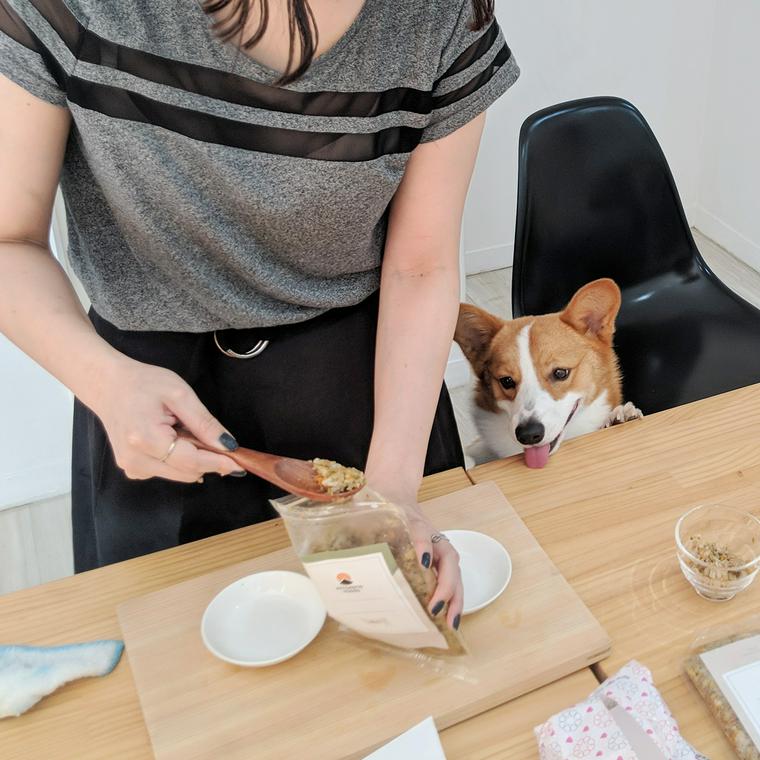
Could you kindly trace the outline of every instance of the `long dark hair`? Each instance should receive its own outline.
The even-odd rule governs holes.
[[[222,20],[213,20],[212,29],[223,42],[235,41],[245,50],[249,49],[259,42],[266,30],[269,20],[269,0],[203,0],[202,9],[212,17],[222,11],[226,11]],[[288,84],[300,78],[309,67],[314,57],[318,42],[318,32],[313,13],[307,0],[288,0],[288,6],[290,41],[287,68],[276,84]],[[494,17],[494,0],[472,0],[473,16],[471,27],[473,31],[481,29]],[[257,1],[260,7],[258,26],[246,40],[241,37],[251,15],[252,7]],[[297,36],[301,53],[298,63],[294,68],[295,46]]]

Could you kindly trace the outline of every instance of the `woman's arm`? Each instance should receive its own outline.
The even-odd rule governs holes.
[[[461,611],[461,584],[456,553],[445,541],[433,546],[430,541],[432,529],[416,507],[416,496],[421,480],[432,423],[457,318],[459,298],[459,248],[462,213],[485,120],[485,113],[455,132],[439,140],[420,145],[411,156],[405,175],[392,204],[382,270],[375,375],[375,423],[366,469],[369,483],[386,496],[412,507],[417,547],[422,562],[426,553],[438,562],[439,584],[430,606],[450,600],[448,619],[451,625]]]
[[[141,478],[156,476],[191,482],[203,472],[214,471],[226,474],[239,468],[228,457],[200,451],[185,441],[178,442],[168,465],[160,461],[174,438],[173,422],[180,418],[200,439],[219,448],[218,437],[225,429],[211,416],[183,380],[170,371],[136,362],[116,351],[96,334],[62,268],[50,253],[47,242],[53,203],[70,126],[69,111],[38,99],[0,75],[0,281],[0,331],[71,390],[104,421],[118,464],[132,477]]]

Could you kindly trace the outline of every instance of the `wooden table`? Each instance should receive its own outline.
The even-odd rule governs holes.
[[[555,563],[613,637],[612,655],[601,666],[609,674],[634,657],[648,666],[687,738],[713,760],[733,757],[726,740],[682,672],[682,661],[697,630],[719,622],[729,622],[760,610],[760,582],[728,604],[716,604],[700,600],[681,577],[674,558],[673,527],[678,516],[692,504],[711,499],[760,511],[760,386],[753,386],[565,443],[544,471],[528,470],[518,457],[481,466],[469,473],[474,482],[495,479]],[[0,641],[45,644],[120,636],[115,610],[119,602],[287,545],[287,537],[279,520],[5,596],[0,598]],[[108,679],[72,683],[45,700],[21,719],[0,722],[0,758],[39,758],[144,760],[152,755],[126,658]],[[450,759],[536,758],[532,727],[556,711],[586,697],[597,683],[588,669],[444,731],[441,738]],[[470,485],[464,471],[453,471],[426,479],[420,498],[430,498]]]
[[[544,470],[528,470],[519,457],[479,466],[469,473],[475,482],[495,480],[534,535],[613,639],[612,655],[600,665],[608,676],[634,657],[653,671],[654,679],[678,721],[685,737],[712,760],[735,757],[726,740],[681,668],[689,646],[701,629],[760,613],[760,581],[729,602],[720,604],[700,599],[682,577],[675,558],[674,523],[692,505],[711,500],[752,510],[760,517],[760,384],[656,414],[647,418],[564,443]]]
[[[587,698],[599,684],[589,668],[578,672],[505,704],[442,731],[440,736],[448,760],[536,760],[538,753],[533,727],[546,721],[550,716]]]
[[[123,601],[288,545],[288,539],[280,519],[1,597],[0,598],[0,641],[5,643],[50,644],[104,638],[121,638],[115,607]],[[48,697],[22,718],[0,721],[0,757],[4,760],[49,758],[59,760],[147,759],[152,757],[149,737],[145,727],[126,654],[117,669],[105,679],[84,680],[70,684]],[[591,671],[587,669],[444,731],[441,735],[450,760],[496,758],[535,758],[537,753],[531,728],[557,711],[586,697],[598,684]],[[467,487],[472,483],[461,469],[426,478],[419,497],[424,500]]]

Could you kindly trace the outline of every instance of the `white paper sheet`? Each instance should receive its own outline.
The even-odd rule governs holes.
[[[411,760],[446,760],[436,727],[432,717],[429,717],[406,732],[366,757],[365,760]]]

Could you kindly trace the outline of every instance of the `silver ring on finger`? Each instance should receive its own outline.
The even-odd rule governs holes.
[[[435,545],[436,544],[442,542],[440,541],[445,541],[450,543],[449,539],[443,534],[439,533],[434,533],[431,537],[431,543]]]
[[[170,445],[166,453],[160,461],[165,464],[173,452],[177,444],[179,438],[175,438]]]

